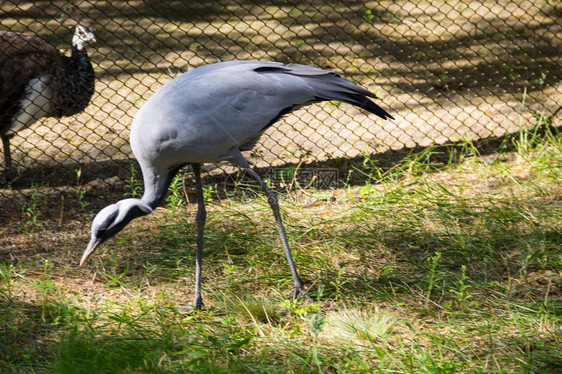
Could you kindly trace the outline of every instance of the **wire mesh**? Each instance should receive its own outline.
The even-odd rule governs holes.
[[[68,55],[76,20],[68,16],[68,6],[76,6],[81,18],[95,25],[97,42],[87,47],[96,75],[96,89],[90,103],[82,113],[62,118],[41,118],[31,126],[16,133],[11,140],[15,176],[1,186],[0,197],[4,199],[30,195],[37,186],[55,191],[83,183],[92,186],[115,185],[130,177],[132,156],[128,141],[129,129],[133,116],[147,98],[168,80],[195,67],[220,61],[240,59],[273,60],[289,63],[296,62],[332,70],[379,95],[378,103],[395,117],[395,121],[383,121],[352,106],[330,102],[315,104],[288,115],[267,131],[249,157],[254,166],[264,168],[294,163],[356,158],[363,155],[471,139],[500,137],[532,124],[536,113],[552,113],[561,103],[562,8],[559,2],[542,0],[456,1],[282,1],[155,1],[30,1],[8,0],[0,3],[0,30],[37,35]],[[221,170],[222,165],[208,165],[206,171]]]

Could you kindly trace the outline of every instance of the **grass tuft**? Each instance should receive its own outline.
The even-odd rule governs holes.
[[[392,328],[397,322],[396,317],[375,307],[375,310],[368,312],[355,309],[348,309],[338,310],[329,314],[326,323],[328,333],[344,340],[358,341],[362,343],[373,343],[379,341],[386,341],[388,335],[392,332]]]

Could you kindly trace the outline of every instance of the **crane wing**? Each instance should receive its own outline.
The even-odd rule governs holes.
[[[131,143],[136,157],[160,158],[170,162],[180,154],[190,155],[180,161],[185,163],[212,162],[229,158],[234,150],[247,150],[254,146],[262,133],[282,116],[304,105],[314,102],[329,100],[337,100],[364,108],[384,118],[393,118],[367,97],[375,98],[374,94],[343,79],[333,72],[296,64],[286,65],[276,62],[244,61],[232,61],[214,64],[195,69],[178,77],[167,83],[148,99],[135,118],[131,134]]]

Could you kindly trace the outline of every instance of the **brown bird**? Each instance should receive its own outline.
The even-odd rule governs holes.
[[[71,57],[66,56],[37,36],[0,30],[0,136],[3,143],[6,175],[11,170],[12,162],[9,141],[17,132],[28,127],[41,118],[70,116],[83,111],[89,103],[94,91],[94,71],[85,48],[87,42],[95,42],[94,29],[91,25],[78,23],[73,37]]]

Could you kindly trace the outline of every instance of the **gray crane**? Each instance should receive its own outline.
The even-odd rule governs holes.
[[[293,260],[280,214],[277,194],[268,187],[251,167],[241,152],[253,148],[264,131],[287,113],[310,103],[334,100],[358,106],[385,119],[394,118],[367,97],[376,98],[374,94],[343,79],[337,73],[297,64],[286,65],[276,62],[246,61],[231,61],[207,65],[196,68],[168,82],[149,98],[134,117],[130,137],[131,148],[142,170],[144,185],[144,193],[141,199],[131,198],[122,200],[101,210],[92,221],[91,239],[80,261],[80,267],[98,246],[119,232],[133,219],[151,213],[162,202],[175,175],[184,166],[191,165],[194,170],[198,208],[196,216],[197,237],[195,286],[193,307],[198,310],[203,304],[201,294],[201,278],[203,235],[206,216],[201,180],[201,164],[227,160],[245,170],[257,180],[265,193],[274,215],[281,240],[294,282],[293,299],[302,296],[311,301],[305,291]]]

